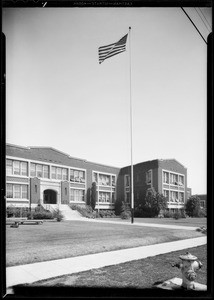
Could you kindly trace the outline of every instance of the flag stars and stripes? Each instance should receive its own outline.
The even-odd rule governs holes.
[[[99,60],[99,64],[100,64],[106,59],[123,52],[126,51],[126,43],[128,34],[125,35],[125,36],[121,38],[118,42],[104,46],[102,46],[98,48]]]

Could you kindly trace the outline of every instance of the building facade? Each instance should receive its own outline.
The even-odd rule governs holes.
[[[168,204],[168,209],[172,210],[179,209],[183,208],[185,203],[187,199],[187,170],[184,166],[174,159],[165,160],[158,159],[154,160],[140,163],[133,166],[134,180],[134,202],[135,206],[141,203],[146,196],[149,191],[157,192],[164,195],[166,197]],[[122,168],[118,176],[118,198],[124,198],[126,202],[130,202],[130,171],[131,169],[129,165],[128,167]]]
[[[93,182],[96,182],[97,192],[97,200],[96,209],[114,209],[115,199],[121,199],[126,202],[130,202],[130,166],[120,168],[104,165],[73,157],[56,149],[44,147],[25,147],[8,144],[6,146],[6,205],[23,206],[32,208],[40,204],[44,205],[53,204],[86,204],[90,199],[91,188]],[[175,159],[163,160],[155,160],[144,162],[134,165],[134,199],[135,205],[141,202],[150,190],[161,193],[167,198],[168,204],[168,208],[173,210],[183,208],[187,198],[187,169]]]
[[[113,209],[116,198],[116,184],[119,168],[112,167],[86,161],[82,159],[72,157],[64,153],[52,148],[32,147],[23,147],[7,144],[6,147],[6,205],[35,207],[39,204],[85,204],[90,197],[90,190],[93,182],[96,181],[98,199],[96,208],[105,209]]]

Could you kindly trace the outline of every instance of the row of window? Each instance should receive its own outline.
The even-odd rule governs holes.
[[[172,184],[182,186],[184,185],[184,175],[180,175],[173,173],[164,171],[163,174],[163,183],[168,184]]]
[[[28,187],[27,185],[11,184],[7,184],[6,187],[6,196],[7,198],[20,199],[28,199]],[[75,202],[80,202],[85,201],[85,190],[75,189],[70,188],[70,201]],[[98,196],[99,202],[110,202],[111,198],[111,193],[109,192],[99,192],[99,198]],[[116,201],[115,200],[115,194],[113,191],[112,196],[112,202]]]
[[[79,201],[84,201],[85,197],[85,193],[84,190],[72,189],[70,191],[70,201],[81,202]],[[114,203],[115,201],[115,193],[113,192],[111,197],[111,193],[109,192],[99,192],[98,197],[98,201],[103,203],[107,202],[110,203],[110,202]]]
[[[9,175],[16,175],[27,176],[28,171],[27,170],[28,166],[27,162],[15,161],[7,159],[6,162],[6,174]]]
[[[163,194],[169,202],[175,202],[180,203],[178,202],[184,203],[184,192],[180,192],[174,191],[165,190],[164,189]]]
[[[173,173],[164,171],[163,174],[163,183],[168,184],[170,183],[171,184],[182,186],[184,186],[184,175],[180,175]],[[146,172],[146,182],[147,184],[151,184],[152,182],[152,170],[150,170]],[[124,181],[125,179],[125,185],[126,187],[130,186],[130,177],[129,175],[125,175]],[[139,181],[138,178],[137,181]]]
[[[6,174],[7,176],[11,175],[15,175],[28,176],[28,163],[14,160],[7,159],[6,164]],[[46,178],[50,178],[50,166],[42,164],[34,163],[30,163],[30,177]],[[93,172],[93,181],[100,185],[111,186],[115,186],[116,182],[116,175],[108,175],[96,172]],[[51,178],[59,180],[68,180],[68,169],[66,168],[51,166]],[[84,170],[70,169],[70,176],[69,180],[72,182],[85,183],[86,173]]]
[[[97,183],[98,185],[111,186],[115,186],[116,182],[116,176],[114,175],[108,175],[101,173],[97,172],[93,172],[93,181]]]
[[[6,187],[6,196],[7,198],[22,199],[28,199],[28,186],[26,185],[11,184],[7,184]]]

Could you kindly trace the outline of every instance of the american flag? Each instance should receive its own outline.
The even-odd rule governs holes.
[[[118,42],[104,46],[102,46],[98,48],[99,60],[99,64],[101,64],[104,60],[120,53],[125,51],[126,49],[126,43],[128,34],[125,35],[125,36],[121,38]]]

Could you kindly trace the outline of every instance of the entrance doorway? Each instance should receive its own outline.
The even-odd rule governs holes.
[[[46,189],[48,190],[45,190],[43,196],[44,194],[43,203],[46,204],[57,204],[57,195],[56,191],[50,189]]]

